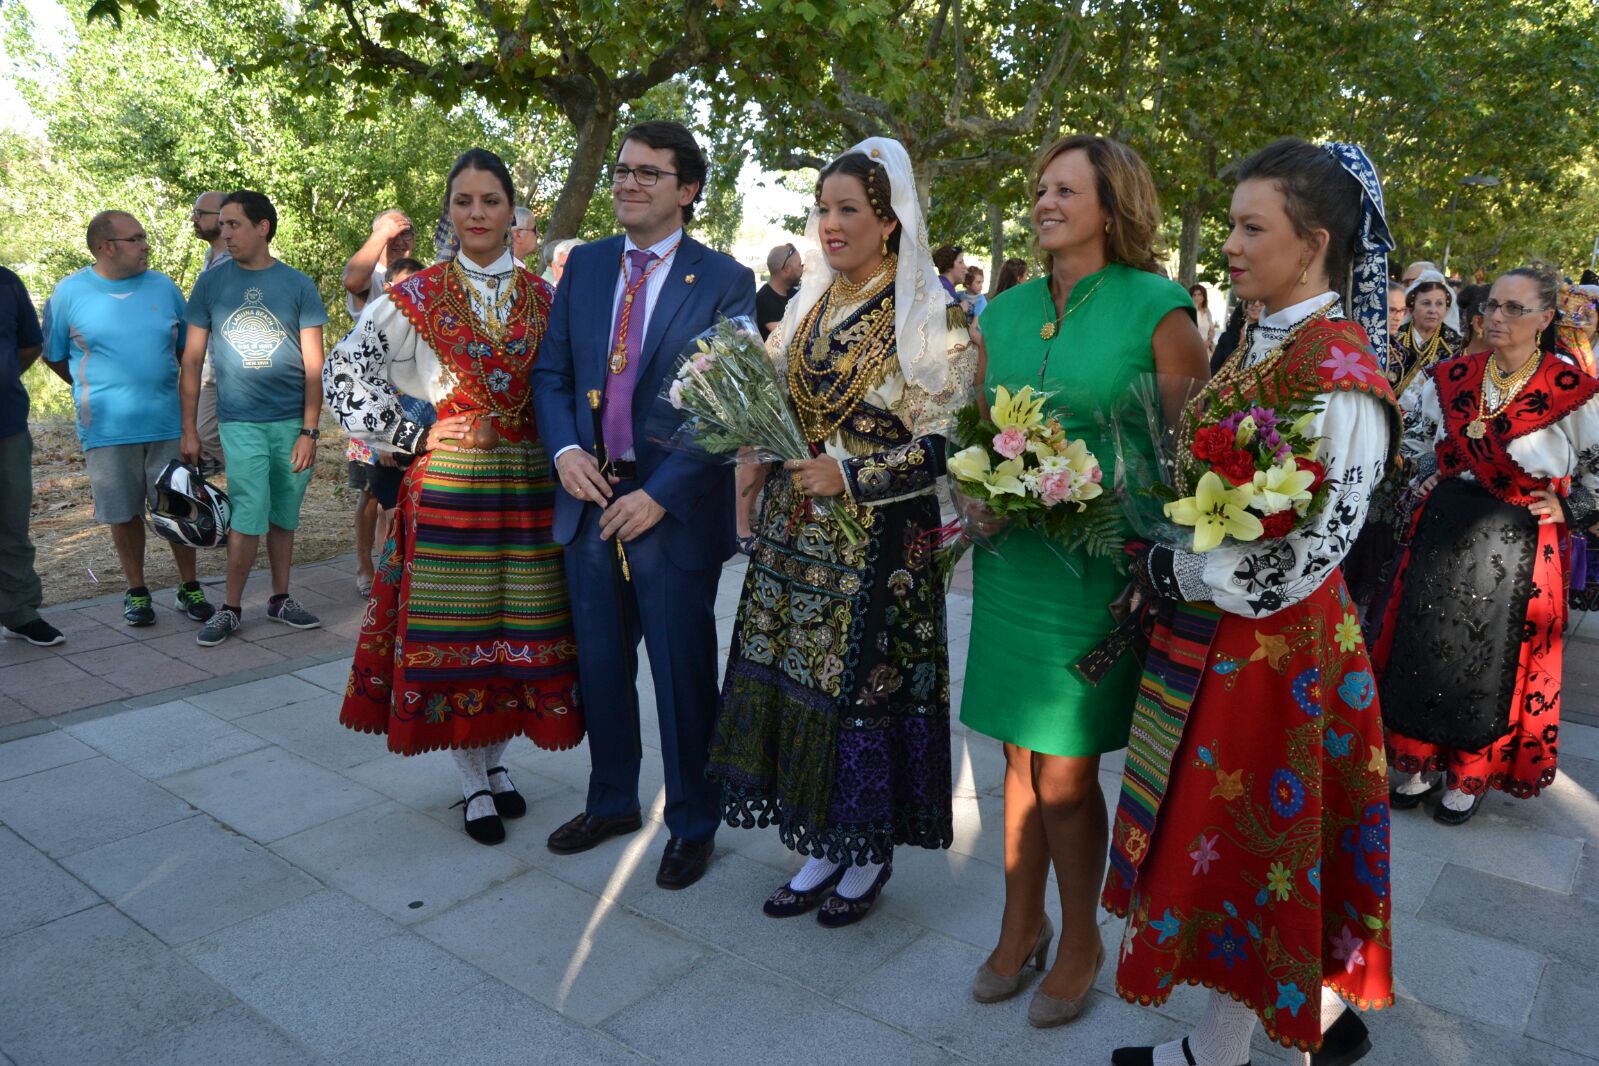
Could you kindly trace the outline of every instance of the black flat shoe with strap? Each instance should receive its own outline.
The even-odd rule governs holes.
[[[1154,1046],[1131,1046],[1114,1049],[1111,1059],[1113,1066],[1153,1066]],[[1197,1061],[1191,1051],[1187,1037],[1183,1037],[1180,1048],[1189,1066],[1197,1066]],[[1246,1061],[1239,1066],[1251,1066],[1250,1062]]]
[[[1471,819],[1482,805],[1487,795],[1485,791],[1475,796],[1472,805],[1464,811],[1457,811],[1440,802],[1434,810],[1433,815],[1434,820],[1444,825],[1451,826],[1463,825]]]
[[[465,831],[473,840],[486,845],[497,845],[505,840],[506,835],[503,823],[498,813],[475,819],[470,818],[468,813],[472,802],[481,797],[489,797],[492,801],[493,793],[487,790],[481,790],[453,805],[463,807],[463,820]]]
[[[1346,1008],[1324,1035],[1322,1048],[1310,1057],[1311,1066],[1350,1066],[1365,1056],[1372,1048],[1368,1030],[1355,1011]]]
[[[836,889],[824,899],[818,914],[817,920],[820,925],[830,928],[840,928],[854,924],[865,918],[892,874],[893,865],[891,860],[882,867],[871,886],[859,897],[844,897]]]
[[[496,774],[505,775],[506,783],[511,786],[506,792],[493,792],[493,800],[497,814],[503,818],[515,819],[524,816],[528,809],[525,799],[514,787],[507,771],[504,767],[489,768],[486,776],[491,777]]]
[[[793,888],[790,880],[771,894],[763,904],[763,911],[768,917],[781,918],[796,916],[812,910],[828,896],[844,875],[846,867],[841,863],[828,877],[811,889],[802,891]]]

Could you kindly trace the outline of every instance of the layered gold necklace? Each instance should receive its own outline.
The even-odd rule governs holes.
[[[880,379],[882,366],[896,351],[894,302],[891,293],[851,330],[859,333],[844,340],[845,351],[836,361],[831,357],[832,341],[855,309],[883,295],[895,279],[896,256],[889,255],[875,273],[857,285],[840,275],[800,322],[795,337],[801,338],[799,351],[790,354],[787,382],[808,441],[825,442],[857,408],[864,396]]]
[[[507,284],[490,300],[483,301],[485,314],[480,314],[477,309],[479,297],[465,268],[456,259],[450,261],[449,278],[457,283],[453,288],[448,282],[444,285],[445,303],[464,317],[468,317],[478,325],[479,331],[498,347],[511,329],[511,315],[506,311],[515,299],[522,280],[514,270]],[[498,279],[490,280],[498,287]]]
[[[1487,358],[1480,388],[1479,414],[1465,426],[1465,435],[1474,440],[1481,440],[1486,434],[1486,422],[1501,415],[1535,374],[1541,362],[1542,349],[1536,349],[1518,370],[1506,373],[1500,366],[1496,355],[1492,354]],[[1496,406],[1490,406],[1489,395],[1490,381],[1500,400]]]

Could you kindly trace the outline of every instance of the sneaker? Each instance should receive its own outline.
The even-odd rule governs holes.
[[[141,627],[153,624],[156,620],[152,597],[148,592],[137,593],[130,589],[125,595],[123,616],[126,625],[133,627]]]
[[[37,618],[23,625],[3,627],[5,634],[18,636],[35,646],[42,647],[49,647],[63,644],[65,639],[62,633],[41,618]]]
[[[238,613],[227,607],[224,607],[215,611],[197,633],[197,643],[202,646],[211,647],[219,645],[240,628],[242,623]]]
[[[320,620],[308,611],[291,596],[286,596],[274,604],[268,605],[268,617],[297,629],[306,629],[320,627]]]
[[[215,607],[208,602],[203,591],[198,582],[177,586],[175,606],[190,619],[197,622],[206,622],[215,612]]]

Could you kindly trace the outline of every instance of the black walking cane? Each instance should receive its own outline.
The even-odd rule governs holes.
[[[631,582],[631,573],[624,545],[618,536],[613,538],[615,549],[612,559],[613,583],[618,621],[621,628],[624,660],[628,677],[633,679],[636,694],[636,648],[629,638],[626,623],[626,595],[623,584]],[[608,481],[613,469],[610,453],[604,441],[602,421],[602,390],[595,389],[587,391],[587,399],[590,406],[596,453],[600,463],[600,474]],[[642,761],[642,742],[640,718],[635,707],[634,756]],[[603,512],[604,503],[596,501]]]

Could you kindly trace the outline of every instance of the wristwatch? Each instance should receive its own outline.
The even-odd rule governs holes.
[[[320,428],[314,428],[308,429],[302,427],[299,431],[299,435],[311,438],[314,441],[319,439],[320,435]]]

